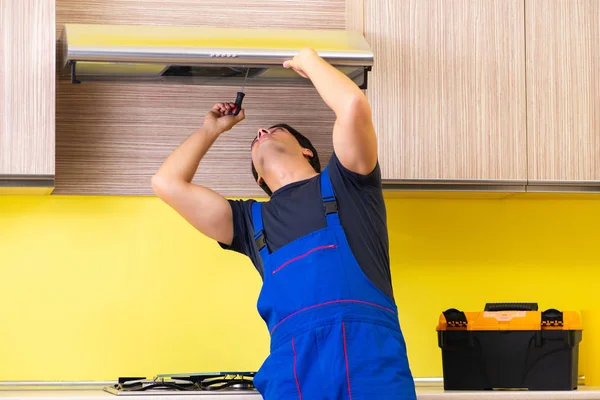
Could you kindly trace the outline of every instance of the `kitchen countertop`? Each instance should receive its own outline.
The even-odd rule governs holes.
[[[186,400],[262,400],[261,396],[257,394],[226,394],[210,393],[199,395],[154,395],[130,396],[116,396],[103,391],[101,387],[71,388],[58,387],[54,388],[21,386],[23,387],[0,388],[0,400],[98,400],[120,399],[167,400],[172,400],[176,397]],[[600,387],[581,387],[575,391],[538,391],[534,392],[520,391],[505,391],[483,392],[478,391],[456,392],[445,392],[440,384],[417,384],[417,390],[418,400],[488,400],[516,400],[520,399],[553,400],[600,400]]]

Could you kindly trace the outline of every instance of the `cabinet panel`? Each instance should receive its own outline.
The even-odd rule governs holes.
[[[365,8],[365,0],[346,0],[346,29],[350,30],[354,30],[364,34],[365,14],[364,16]]]
[[[383,177],[388,180],[459,180],[526,181],[526,139],[524,5],[523,0],[379,0],[365,1],[365,32],[375,54],[375,63],[368,92],[379,140],[379,151]]]
[[[127,85],[101,84],[75,85],[61,81],[58,87],[57,131],[58,135],[56,188],[54,194],[69,194],[152,195],[151,177],[174,148],[201,125],[205,114],[217,101],[234,101],[236,89],[168,85],[159,87],[134,84]],[[331,133],[334,117],[315,91],[308,89],[290,91],[269,89],[247,88],[244,103],[247,119],[218,139],[201,162],[194,182],[207,186],[226,196],[264,196],[263,192],[254,181],[251,172],[250,144],[258,128],[286,121],[312,140],[324,163],[328,160],[332,150]]]
[[[581,181],[600,181],[600,0],[526,0],[527,73],[527,94],[529,177],[533,183],[544,181],[564,182]]]
[[[235,100],[237,89],[218,87],[105,83],[72,85],[67,77],[60,77],[57,100],[57,173],[55,194],[70,194],[152,195],[150,178],[171,151],[202,123],[205,114],[215,102]],[[316,0],[302,1],[252,0],[230,3],[205,0],[151,0],[139,3],[126,0],[57,0],[57,31],[61,32],[63,23],[127,24],[213,26],[250,28],[263,26],[293,29],[345,29],[345,0]],[[238,197],[263,196],[263,192],[254,181],[251,173],[250,143],[258,128],[281,122],[288,122],[313,141],[324,164],[332,152],[331,133],[335,116],[323,102],[314,88],[247,88],[244,102],[246,120],[218,139],[201,163],[194,182],[205,185],[226,196]]]
[[[225,1],[221,0],[146,0],[142,1],[120,0],[57,0],[57,18],[59,25],[66,23],[99,24],[131,24],[201,26],[255,28],[265,27],[297,29],[326,29],[343,28],[345,7],[344,0],[306,0],[298,1],[264,0]]]
[[[0,0],[0,178],[10,180],[20,178],[29,180],[35,177],[51,179],[54,174],[55,161],[54,156],[55,132],[54,128],[55,114],[55,0]]]

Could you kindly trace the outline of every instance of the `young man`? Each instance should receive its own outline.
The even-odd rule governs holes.
[[[236,117],[232,115],[235,106],[230,103],[216,104],[206,117],[203,127],[183,142],[168,158],[151,181],[156,194],[177,211],[201,232],[219,242],[223,248],[240,252],[250,257],[264,281],[258,302],[258,310],[268,327],[271,337],[270,354],[253,380],[257,388],[266,400],[316,399],[392,399],[415,400],[416,396],[393,296],[390,272],[385,206],[382,193],[376,138],[367,99],[354,83],[310,49],[304,49],[284,66],[311,80],[323,99],[337,116],[333,130],[334,153],[322,174],[316,151],[309,140],[285,124],[259,130],[251,145],[253,173],[257,182],[271,198],[268,202],[227,200],[210,189],[190,183],[203,156],[217,137],[245,118],[243,109]]]

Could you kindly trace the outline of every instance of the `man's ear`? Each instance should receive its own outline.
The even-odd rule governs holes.
[[[308,158],[312,158],[314,156],[313,152],[309,149],[307,148],[303,148],[302,151],[303,155]]]
[[[257,181],[258,184],[261,185],[264,183],[264,179],[260,176],[258,176]]]

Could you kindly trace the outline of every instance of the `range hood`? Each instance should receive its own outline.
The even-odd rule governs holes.
[[[62,65],[64,74],[70,74],[73,83],[92,81],[137,81],[141,82],[240,86],[247,74],[247,86],[310,86],[310,81],[283,67],[283,62],[297,54],[303,47],[312,47],[319,55],[348,76],[362,88],[367,88],[367,76],[373,64],[373,54],[366,40],[359,32],[338,30],[241,29],[197,27],[66,24],[62,33]]]

